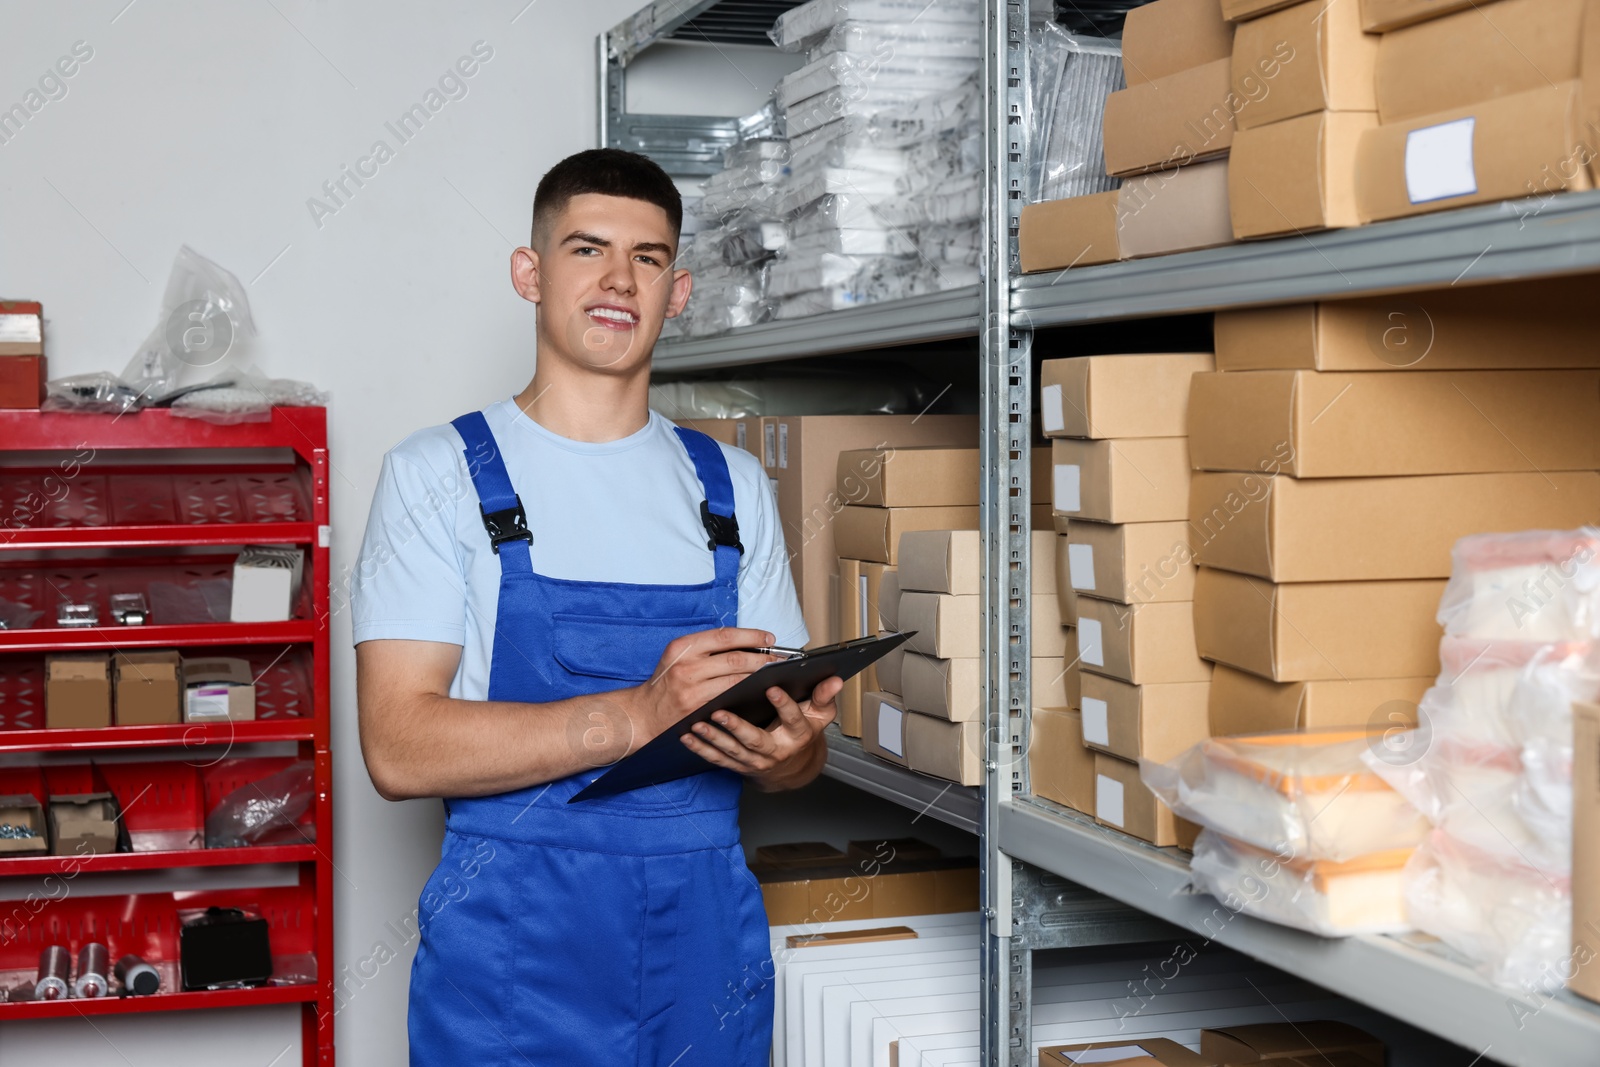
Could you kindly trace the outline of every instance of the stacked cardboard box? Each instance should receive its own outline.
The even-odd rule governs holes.
[[[760,419],[746,417],[742,418],[688,418],[675,420],[677,425],[702,432],[719,442],[733,446],[759,456]]]
[[[1094,751],[1093,802],[1080,776],[1043,774],[1038,780],[1061,802],[1095,814],[1100,821],[1164,846],[1179,842],[1179,825],[1139,781],[1138,759],[1167,760],[1207,736],[1207,699],[1211,667],[1197,655],[1192,608],[1196,573],[1186,522],[1190,477],[1186,427],[1191,378],[1215,366],[1209,352],[1081,357],[1044,362],[1041,369],[1041,426],[1052,439],[1054,511],[1067,518],[1067,533],[1058,539],[1057,587],[1067,621],[1076,623],[1077,717],[1070,707],[1034,715],[1047,746],[1079,732],[1081,744]]]
[[[0,409],[37,409],[44,399],[48,374],[42,339],[42,307],[36,302],[0,300]]]

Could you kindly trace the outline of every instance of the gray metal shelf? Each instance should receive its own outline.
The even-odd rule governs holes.
[[[824,774],[854,787],[894,802],[912,810],[972,833],[978,833],[981,810],[978,790],[929,777],[892,765],[864,751],[859,740],[845,737],[835,724],[827,729],[829,752]]]
[[[976,337],[979,323],[979,295],[976,287],[963,288],[874,304],[837,312],[740,328],[718,336],[666,340],[657,344],[653,360],[656,371],[694,370],[759,363],[804,356],[824,355],[964,337]]]
[[[1349,229],[1020,277],[1012,290],[1012,326],[1034,328],[1257,305],[1448,287],[1452,285],[1600,270],[1600,190],[1492,204]]]
[[[1554,996],[1522,995],[1495,987],[1432,941],[1373,936],[1328,939],[1233,913],[1211,896],[1185,893],[1189,878],[1187,860],[1175,850],[1158,849],[1101,826],[1075,812],[1035,798],[1021,797],[1001,806],[999,846],[1003,852],[1241,952],[1513,1067],[1592,1067],[1600,1058],[1600,1006],[1563,992]]]

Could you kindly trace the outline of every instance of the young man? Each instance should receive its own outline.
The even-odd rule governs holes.
[[[691,277],[675,267],[682,203],[669,177],[645,157],[605,148],[568,157],[541,179],[535,198],[531,244],[512,253],[512,286],[538,307],[536,372],[523,393],[408,437],[386,456],[371,512],[353,601],[362,754],[384,798],[444,797],[448,824],[440,862],[423,891],[409,1013],[412,1064],[739,1066],[768,1062],[772,1010],[767,927],[760,895],[741,851],[736,817],[743,779],[767,791],[801,786],[819,774],[840,681],[829,678],[801,705],[770,689],[779,719],[766,731],[723,713],[683,742],[719,770],[605,800],[566,803],[603,769],[771,659],[748,649],[807,641],[770,488],[754,457],[674,426],[647,408],[651,352],[665,318],[680,314],[690,296]]]

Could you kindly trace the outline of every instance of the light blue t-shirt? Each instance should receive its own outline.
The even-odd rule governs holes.
[[[533,533],[532,566],[539,574],[560,579],[652,584],[696,584],[714,578],[714,563],[698,508],[705,495],[690,459],[667,419],[652,411],[644,428],[626,438],[604,443],[572,442],[537,424],[509,398],[483,409]],[[461,699],[487,699],[501,562],[491,549],[463,453],[464,444],[453,426],[441,425],[413,433],[385,455],[351,589],[354,643],[392,638],[462,645],[462,661],[449,695]],[[771,488],[755,455],[721,444],[732,482],[743,552],[738,575],[739,625],[771,631],[780,644],[799,647],[808,641]]]

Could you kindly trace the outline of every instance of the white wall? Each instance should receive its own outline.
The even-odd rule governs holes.
[[[337,0],[83,0],[10,0],[0,12],[0,108],[18,102],[80,40],[93,55],[0,149],[0,296],[44,301],[53,375],[120,369],[152,326],[174,251],[186,242],[245,281],[261,336],[255,353],[268,374],[310,380],[329,392],[336,574],[353,562],[382,453],[410,429],[437,423],[521,388],[532,372],[534,310],[508,288],[508,254],[525,235],[534,185],[549,164],[594,142],[594,38],[643,0]],[[336,1021],[342,1063],[393,1065],[405,1061],[404,1012],[410,952],[386,926],[408,916],[437,851],[441,820],[437,803],[386,804],[371,790],[358,751],[349,622],[343,613],[333,622],[338,954],[346,967],[370,957],[380,940],[403,952],[348,998]],[[293,1009],[5,1025],[0,1065],[98,1060],[133,1065],[298,1063],[300,1033]],[[306,200],[391,134],[385,129],[480,40],[494,53],[415,137],[331,215],[314,222]],[[713,49],[693,59],[721,63]],[[722,113],[750,110],[743,99]]]

